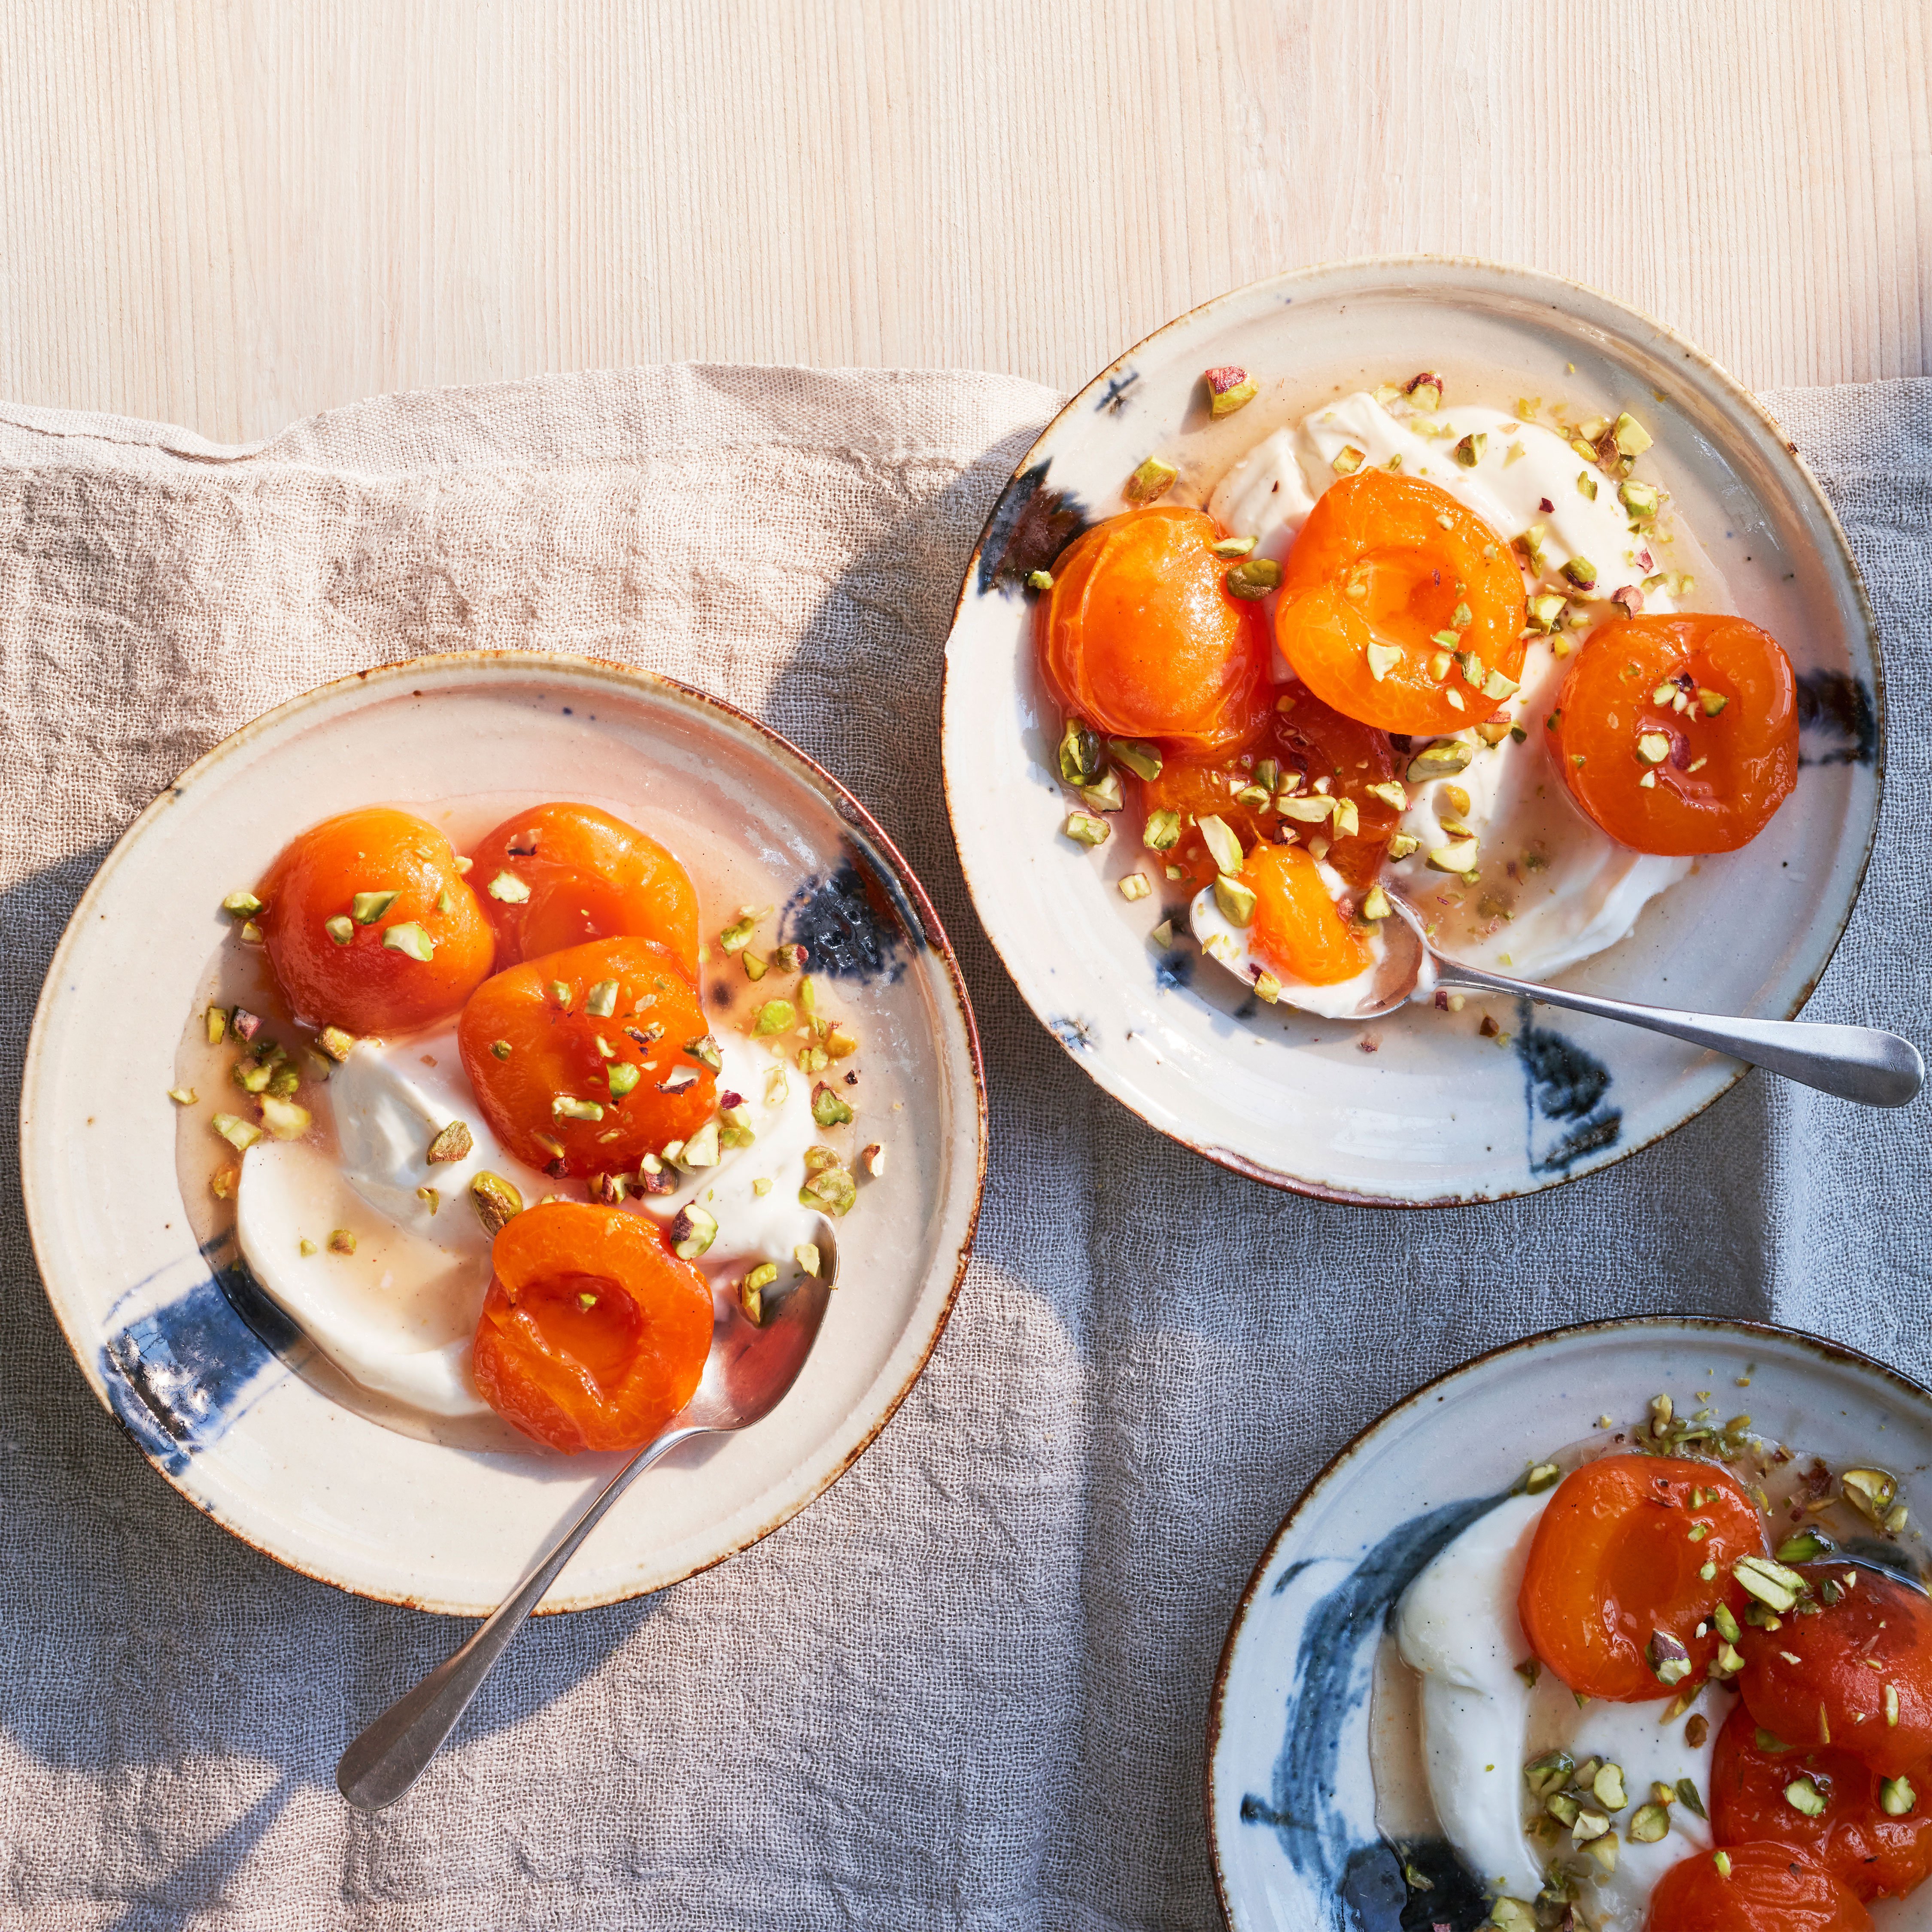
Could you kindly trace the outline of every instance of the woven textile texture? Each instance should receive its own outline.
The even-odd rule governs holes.
[[[36,1928],[1208,1928],[1217,1922],[1200,1814],[1202,1726],[1214,1664],[1235,1597],[1270,1531],[1314,1470],[1387,1403],[1467,1354],[1538,1328],[1616,1312],[1691,1309],[1813,1328],[1932,1376],[1932,1149],[1926,1104],[1882,1117],[1754,1075],[1688,1128],[1598,1177],[1521,1202],[1463,1210],[1372,1213],[1274,1193],[1177,1150],[1098,1091],[1022,1005],[978,928],[951,848],[938,771],[940,653],[962,564],[997,491],[1056,398],[1004,377],[675,367],[383,400],[332,413],[247,452],[118,420],[0,409],[0,869],[9,940],[0,988],[8,1139],[0,1231],[8,1315],[0,1379],[0,1923]],[[42,1297],[26,1239],[11,1125],[33,1002],[63,921],[112,841],[166,780],[244,719],[330,676],[424,652],[501,645],[571,649],[638,662],[719,693],[764,717],[846,781],[920,871],[959,948],[983,1029],[992,1106],[992,1175],[976,1259],[931,1369],[876,1445],[824,1500],[740,1559],[655,1598],[534,1625],[411,1801],[372,1820],[340,1804],[332,1766],[356,1729],[454,1646],[461,1626],[352,1599],[277,1567],[203,1519],[148,1469],[83,1385]],[[1781,394],[1769,400],[1837,502],[1882,616],[1891,722],[1887,808],[1866,892],[1811,1012],[1932,1034],[1932,861],[1916,813],[1932,781],[1932,382]]]

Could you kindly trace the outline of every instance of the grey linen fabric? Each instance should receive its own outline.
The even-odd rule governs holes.
[[[1881,1117],[1754,1076],[1689,1128],[1598,1177],[1508,1205],[1431,1213],[1367,1212],[1275,1194],[1176,1150],[1097,1090],[1024,1007],[978,928],[952,850],[937,776],[940,654],[959,572],[986,510],[1054,397],[1001,377],[675,367],[386,400],[332,413],[245,452],[142,424],[0,409],[0,890],[4,890],[5,1343],[0,1370],[0,1922],[38,1928],[1211,1927],[1216,1918],[1198,1796],[1204,1709],[1226,1620],[1268,1533],[1315,1469],[1384,1405],[1467,1354],[1541,1327],[1618,1312],[1684,1309],[1778,1319],[1844,1338],[1932,1376],[1927,1106]],[[338,1802],[332,1768],[359,1724],[454,1646],[462,1625],[352,1599],[277,1567],[205,1520],[150,1472],[85,1388],[44,1304],[26,1238],[11,1124],[32,1007],[62,922],[110,843],[166,779],[244,718],[334,674],[424,651],[507,644],[582,650],[649,664],[748,705],[842,776],[911,857],[958,944],[984,1032],[992,1111],[992,1174],[976,1258],[932,1367],[883,1438],[824,1500],[730,1564],[652,1599],[536,1625],[410,1802],[372,1821]],[[1844,515],[1882,617],[1891,700],[1889,800],[1866,895],[1812,1012],[1932,1033],[1925,798],[1932,658],[1932,382],[1772,397]]]

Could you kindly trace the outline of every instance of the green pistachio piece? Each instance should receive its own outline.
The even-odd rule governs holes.
[[[1562,574],[1577,588],[1586,590],[1594,587],[1598,580],[1596,567],[1587,557],[1578,556],[1573,557],[1562,566]]]
[[[1809,1587],[1803,1577],[1778,1562],[1755,1556],[1737,1558],[1732,1571],[1737,1581],[1748,1593],[1774,1613],[1788,1612]]]
[[[194,1089],[178,1087],[168,1090],[168,1097],[178,1106],[188,1106],[196,1104],[198,1097]]]
[[[1452,777],[1467,769],[1473,758],[1473,748],[1465,740],[1452,739],[1439,740],[1427,746],[1412,758],[1405,774],[1410,784],[1420,784],[1440,778]]]
[[[1654,485],[1633,480],[1624,482],[1619,487],[1618,499],[1634,520],[1642,521],[1654,518],[1660,506],[1660,493]]]
[[[233,916],[242,919],[250,919],[263,909],[263,903],[250,891],[238,890],[228,893],[221,902],[223,909]]]
[[[1035,569],[1028,573],[1026,580],[1028,586],[1036,591],[1043,592],[1052,589],[1053,580],[1050,572],[1045,569]]]
[[[1232,566],[1226,574],[1226,586],[1230,595],[1242,601],[1258,602],[1280,586],[1282,574],[1280,564],[1272,559],[1250,557]]]
[[[356,923],[365,926],[374,923],[388,909],[399,895],[395,890],[358,892],[352,896],[352,910]]]
[[[1129,502],[1142,505],[1153,502],[1166,494],[1178,477],[1178,468],[1150,455],[1137,467],[1128,480],[1125,493]]]
[[[1219,872],[1225,874],[1239,874],[1244,859],[1239,836],[1219,816],[1210,814],[1199,818],[1197,826]]]
[[[717,1166],[721,1146],[720,1124],[715,1119],[706,1123],[685,1143],[678,1156],[678,1165],[689,1172]]]
[[[602,1120],[604,1110],[600,1104],[571,1096],[560,1094],[553,1096],[551,1107],[553,1118],[560,1120],[566,1119],[593,1122]]]
[[[226,1035],[229,1026],[229,1014],[226,1010],[211,1005],[206,1011],[204,1023],[207,1043],[215,1046],[222,1043]]]
[[[453,1163],[466,1159],[474,1149],[473,1137],[466,1123],[460,1120],[450,1122],[434,1136],[428,1147],[425,1158],[429,1164]]]
[[[619,991],[619,982],[614,979],[605,979],[590,986],[586,997],[584,1010],[590,1016],[610,1017],[614,1014]]]
[[[1810,1562],[1821,1556],[1828,1554],[1835,1547],[1831,1540],[1814,1528],[1807,1528],[1781,1542],[1775,1552],[1777,1561],[1785,1564]]]
[[[270,1134],[278,1140],[294,1140],[306,1132],[313,1122],[309,1110],[290,1100],[271,1094],[265,1096],[260,1102],[263,1122]]]
[[[836,1165],[814,1172],[800,1190],[798,1197],[801,1204],[817,1209],[833,1218],[842,1217],[856,1201],[856,1180],[845,1168]]]
[[[1854,1468],[1846,1470],[1840,1478],[1844,1498],[1861,1515],[1875,1524],[1882,1524],[1898,1496],[1898,1479],[1884,1470],[1870,1468]]]
[[[636,1066],[627,1064],[617,1064],[609,1066],[607,1074],[609,1090],[614,1099],[621,1099],[634,1090],[641,1078],[641,1071]]]
[[[1210,554],[1220,557],[1235,559],[1247,556],[1256,548],[1258,540],[1255,536],[1229,537],[1221,540],[1210,546]]]
[[[1902,1816],[1910,1814],[1915,1808],[1916,1796],[1915,1789],[1906,1778],[1902,1775],[1884,1779],[1880,1786],[1880,1807],[1888,1816]]]
[[[1163,767],[1162,755],[1156,746],[1145,741],[1115,738],[1108,740],[1108,750],[1118,761],[1139,778],[1147,782],[1158,778]]]
[[[1075,812],[1069,814],[1062,828],[1066,836],[1078,843],[1091,848],[1105,843],[1112,832],[1103,818],[1087,812]]]
[[[719,936],[719,944],[722,951],[728,956],[741,952],[749,943],[758,924],[758,914],[746,910],[736,922],[723,929]]]
[[[1654,440],[1636,419],[1626,412],[1619,412],[1610,431],[1617,451],[1626,458],[1634,458],[1652,446]]]
[[[330,1252],[345,1255],[352,1255],[356,1251],[357,1238],[352,1231],[339,1228],[332,1231],[327,1238],[326,1246]]]
[[[1800,1775],[1786,1786],[1784,1795],[1787,1802],[1795,1809],[1806,1816],[1816,1817],[1822,1815],[1827,1808],[1828,1800],[1810,1776]]]
[[[1097,784],[1083,789],[1081,795],[1084,802],[1095,812],[1111,813],[1123,809],[1124,794],[1119,774],[1109,767]]]
[[[524,1210],[524,1202],[520,1192],[510,1181],[490,1172],[482,1170],[472,1177],[469,1186],[473,1207],[487,1234],[493,1238],[511,1219]]]
[[[1076,716],[1068,717],[1058,752],[1058,761],[1062,782],[1078,789],[1097,783],[1102,771],[1101,742],[1096,734]]]
[[[332,1060],[339,1064],[345,1060],[356,1042],[355,1037],[340,1028],[328,1025],[318,1035],[316,1043],[319,1048]]]
[[[382,944],[385,949],[397,951],[419,962],[429,962],[434,956],[436,943],[418,923],[406,921],[385,928]]]
[[[1558,628],[1562,623],[1568,599],[1558,592],[1544,592],[1528,598],[1526,610],[1530,627],[1546,634]]]
[[[1658,1802],[1647,1802],[1634,1812],[1627,1832],[1631,1843],[1648,1844],[1660,1842],[1670,1832],[1670,1815],[1665,1806]]]
[[[219,1112],[212,1117],[210,1124],[214,1131],[238,1151],[244,1151],[262,1138],[261,1130],[251,1124],[232,1114]]]
[[[436,1187],[428,1184],[418,1187],[415,1191],[415,1197],[424,1204],[432,1217],[439,1211],[440,1202],[440,1191]]]
[[[1171,850],[1178,842],[1180,830],[1180,814],[1174,810],[1156,810],[1149,813],[1143,830],[1143,843],[1147,849],[1159,852]]]
[[[1352,475],[1360,470],[1366,458],[1366,452],[1354,445],[1344,446],[1330,460],[1331,469],[1336,475],[1344,476]]]
[[[1451,454],[1455,462],[1464,467],[1474,468],[1480,464],[1486,448],[1486,437],[1484,433],[1474,432],[1464,436],[1454,446]]]
[[[355,928],[352,921],[347,915],[335,915],[324,922],[324,930],[332,941],[338,946],[346,946],[352,942]]]
[[[1222,365],[1205,370],[1202,380],[1207,392],[1210,416],[1214,419],[1232,414],[1246,405],[1258,392],[1258,383],[1241,368],[1234,365]]]
[[[1425,862],[1429,868],[1456,875],[1464,875],[1476,868],[1479,843],[1474,837],[1469,836],[1453,840],[1429,851]]]
[[[850,1123],[854,1118],[853,1108],[829,1085],[822,1082],[816,1083],[812,1089],[812,1109],[814,1120],[823,1128]]]
[[[708,1251],[716,1238],[719,1227],[715,1216],[694,1202],[681,1209],[671,1225],[670,1234],[675,1252],[682,1259],[694,1260]]]
[[[1384,680],[1390,673],[1402,664],[1406,654],[1400,646],[1371,641],[1366,646],[1365,653],[1367,666],[1372,680],[1378,682]]]
[[[490,880],[486,888],[488,895],[502,903],[520,904],[528,902],[531,896],[529,885],[508,870],[502,870]]]
[[[1244,928],[1251,924],[1256,909],[1256,896],[1252,889],[1226,873],[1218,874],[1214,882],[1214,896],[1219,909],[1233,926]]]

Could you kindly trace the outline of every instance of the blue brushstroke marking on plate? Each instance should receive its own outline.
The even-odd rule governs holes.
[[[890,984],[897,982],[905,968],[904,952],[911,944],[925,945],[925,934],[914,910],[892,881],[847,857],[829,874],[813,877],[795,890],[779,915],[781,940],[807,948],[808,971],[835,980]]]
[[[1106,390],[1095,406],[1095,412],[1105,412],[1118,416],[1124,410],[1129,393],[1141,379],[1138,370],[1130,368],[1111,379]]]
[[[1870,767],[1876,762],[1878,738],[1876,709],[1870,688],[1862,681],[1837,670],[1820,669],[1806,673],[1796,680],[1802,766],[1857,765]]]
[[[1089,1051],[1098,1043],[1099,1030],[1093,1022],[1084,1018],[1064,1016],[1055,1017],[1048,1022],[1050,1030],[1068,1048],[1077,1051]]]
[[[1526,1116],[1526,1158],[1532,1174],[1565,1173],[1583,1156],[1616,1145],[1621,1136],[1621,1108],[1602,1104],[1612,1080],[1606,1064],[1557,1031],[1536,1025],[1529,1001],[1518,1004],[1518,1028],[1513,1045],[1524,1076]],[[1538,1152],[1539,1128],[1555,1125],[1555,1136]]]
[[[1050,458],[1016,476],[1003,493],[988,522],[980,549],[976,586],[982,596],[996,589],[1028,594],[1025,580],[1034,570],[1048,569],[1065,548],[1091,526],[1091,519],[1079,496],[1047,487]]]
[[[1195,974],[1198,956],[1176,947],[1160,956],[1154,968],[1156,986],[1162,990],[1172,990],[1189,986]]]
[[[262,1391],[265,1378],[302,1339],[297,1327],[266,1298],[234,1251],[232,1234],[201,1251],[209,1272],[182,1294],[115,1330],[100,1348],[99,1365],[114,1413],[144,1450],[170,1474],[179,1474],[193,1454],[217,1442]],[[158,1279],[150,1276],[131,1292],[137,1294]]]
[[[1445,1505],[1403,1523],[1376,1544],[1342,1580],[1312,1605],[1304,1619],[1270,1796],[1244,1796],[1239,1810],[1242,1821],[1274,1830],[1288,1861],[1316,1898],[1328,1900],[1328,1932],[1396,1932],[1396,1928],[1438,1923],[1470,1932],[1488,1915],[1488,1904],[1449,1847],[1435,1839],[1396,1847],[1351,1823],[1334,1802],[1342,1734],[1348,1718],[1369,1696],[1374,1648],[1402,1593],[1422,1568],[1468,1527],[1505,1498],[1499,1495]],[[1412,1889],[1402,1875],[1407,1863],[1430,1883]]]

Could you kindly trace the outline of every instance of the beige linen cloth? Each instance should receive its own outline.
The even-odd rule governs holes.
[[[1209,1928],[1216,1916],[1200,1816],[1203,1720],[1217,1646],[1251,1563],[1305,1480],[1352,1432],[1430,1374],[1534,1328],[1618,1312],[1693,1308],[1811,1326],[1932,1373],[1928,1105],[1880,1117],[1754,1075],[1689,1128],[1598,1177],[1520,1202],[1434,1214],[1360,1211],[1272,1192],[1179,1151],[1099,1092],[1022,1005],[978,928],[950,845],[938,770],[940,654],[960,572],[985,514],[1055,396],[998,376],[672,367],[382,400],[331,413],[248,451],[140,423],[0,408],[0,891],[4,891],[5,1342],[0,1360],[0,1924],[36,1928]],[[335,674],[423,652],[505,645],[584,650],[668,672],[761,713],[850,784],[920,871],[959,947],[984,1033],[992,1108],[992,1173],[976,1259],[927,1376],[855,1471],[802,1516],[729,1564],[655,1598],[533,1626],[412,1800],[373,1820],[341,1804],[332,1768],[360,1724],[452,1648],[463,1626],[351,1598],[278,1568],[204,1520],[149,1470],[82,1384],[40,1293],[24,1231],[12,1127],[25,1034],[48,956],[77,894],[127,821],[178,771],[244,719]],[[1882,615],[1891,703],[1889,800],[1868,891],[1812,1012],[1932,1034],[1932,842],[1925,832],[1932,613],[1932,382],[1774,397],[1846,518]]]

